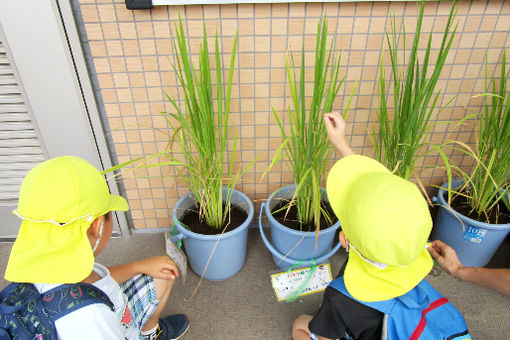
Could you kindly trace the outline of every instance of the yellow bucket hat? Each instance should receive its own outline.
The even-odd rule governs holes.
[[[333,166],[328,175],[326,188],[329,202],[333,210],[341,222],[342,229],[351,247],[344,275],[345,285],[350,294],[357,299],[364,301],[379,301],[393,298],[405,294],[417,285],[431,270],[433,262],[425,246],[432,227],[432,222],[426,201],[416,185],[393,174],[380,163],[373,159],[359,155],[350,155],[340,160]]]
[[[99,171],[85,160],[75,156],[63,156],[44,161],[33,168],[24,179],[20,190],[18,208],[13,213],[22,219],[20,230],[11,252],[5,275],[6,280],[14,282],[58,283],[76,283],[84,279],[91,273],[94,262],[94,257],[87,234],[90,224],[98,217],[110,211],[128,211],[128,204],[124,198],[110,194],[106,181]]]

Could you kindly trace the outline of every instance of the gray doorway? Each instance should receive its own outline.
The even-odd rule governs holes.
[[[82,157],[100,169],[110,168],[112,163],[107,147],[102,126],[79,41],[69,1],[32,0],[0,1],[0,39],[2,43],[0,51],[0,71],[3,75],[0,81],[0,127],[0,212],[0,238],[7,239],[14,238],[17,234],[20,222],[11,212],[17,205],[16,193],[25,174],[35,164],[45,159],[62,155],[74,155]],[[126,236],[130,235],[124,213],[115,215],[114,233]],[[119,194],[119,188],[113,180],[109,185],[112,193]]]

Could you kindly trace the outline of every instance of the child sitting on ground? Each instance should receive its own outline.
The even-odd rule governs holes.
[[[175,280],[179,275],[177,265],[168,256],[157,256],[143,260],[107,268],[95,262],[95,258],[106,246],[112,234],[113,218],[111,211],[128,211],[128,204],[124,198],[110,194],[106,181],[99,171],[83,159],[73,156],[62,156],[40,163],[27,174],[21,186],[18,207],[14,212],[22,220],[20,230],[11,252],[5,275],[7,281],[33,283],[39,292],[43,293],[63,284],[80,282],[92,284],[104,292],[114,305],[114,312],[104,304],[96,303],[77,309],[55,321],[55,326],[59,339],[138,339],[178,339],[190,327],[186,315],[179,314],[159,319],[168,299]]]
[[[382,339],[383,321],[386,313],[371,307],[380,302],[403,300],[404,296],[420,308],[422,302],[434,301],[440,296],[424,279],[434,264],[425,246],[432,227],[432,222],[426,201],[416,185],[393,174],[380,163],[370,158],[354,154],[345,139],[345,123],[339,113],[328,113],[324,118],[329,139],[343,158],[334,165],[328,175],[326,189],[330,205],[342,224],[342,230],[339,235],[340,243],[350,254],[339,275],[326,289],[321,306],[314,316],[302,315],[295,320],[292,330],[294,340],[307,339]],[[450,303],[448,312],[453,309],[452,323],[461,330],[455,333],[469,336],[462,317]],[[391,329],[389,333],[399,333],[399,328],[407,327],[408,315],[404,309],[404,321]],[[419,301],[412,300],[418,296],[424,299]],[[418,309],[420,318],[422,310]]]

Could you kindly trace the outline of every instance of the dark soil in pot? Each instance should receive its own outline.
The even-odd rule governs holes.
[[[313,225],[301,223],[298,218],[297,209],[296,205],[292,205],[288,211],[288,202],[282,200],[279,204],[274,207],[271,212],[276,221],[289,228],[297,231],[310,232],[315,231],[315,226]],[[329,203],[323,201],[321,204],[322,208],[328,211],[329,215],[332,219],[332,223],[328,223],[321,213],[320,227],[320,231],[328,228],[338,221],[329,204]]]
[[[487,221],[487,217],[484,215],[480,216],[472,211],[467,198],[463,196],[458,195],[453,198],[451,205],[452,209],[461,214],[474,220],[486,223],[493,224],[505,224],[510,223],[510,213],[504,204],[500,201],[493,209],[488,212],[489,221]]]
[[[226,223],[222,227],[217,229],[211,227],[206,223],[204,219],[200,218],[199,211],[199,206],[189,210],[180,220],[189,230],[198,234],[207,235],[216,235],[221,234],[224,229],[225,229],[224,233],[234,230],[245,222],[248,216],[246,212],[242,209],[232,204],[230,210],[230,214],[231,215],[227,216]]]

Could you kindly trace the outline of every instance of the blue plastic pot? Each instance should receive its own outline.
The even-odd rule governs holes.
[[[285,269],[296,264],[309,265],[313,259],[318,263],[324,262],[336,252],[340,248],[341,244],[339,243],[333,248],[336,232],[340,225],[339,221],[330,227],[319,232],[318,242],[316,242],[315,232],[307,232],[297,231],[286,227],[274,219],[271,212],[283,200],[287,201],[291,199],[295,190],[295,186],[291,185],[282,188],[274,192],[268,199],[266,203],[261,205],[260,217],[264,211],[269,222],[271,233],[272,245],[265,235],[262,227],[261,218],[259,218],[259,227],[262,238],[267,248],[273,255],[273,259],[280,269]],[[326,199],[325,190],[321,189],[323,193],[323,199]]]
[[[235,274],[241,269],[245,262],[248,228],[253,219],[254,213],[253,205],[249,198],[244,194],[234,189],[231,196],[231,204],[245,211],[248,216],[245,222],[234,230],[223,234],[215,235],[204,235],[195,233],[185,228],[179,221],[184,216],[188,209],[194,208],[196,201],[191,193],[181,198],[177,203],[173,210],[173,219],[174,223],[179,233],[171,239],[175,242],[179,240],[183,241],[189,264],[193,271],[198,275],[202,275],[206,279],[214,281],[227,279]],[[228,189],[224,188],[223,191],[224,197]]]
[[[433,231],[431,235],[432,240],[439,239],[453,248],[456,252],[461,263],[465,266],[481,267],[486,265],[490,260],[510,231],[510,224],[489,224],[471,219],[455,211],[447,204],[445,199],[447,184],[443,184],[439,191],[437,196],[432,199],[441,205],[436,218]],[[453,187],[457,187],[463,183],[459,181],[453,181]]]

